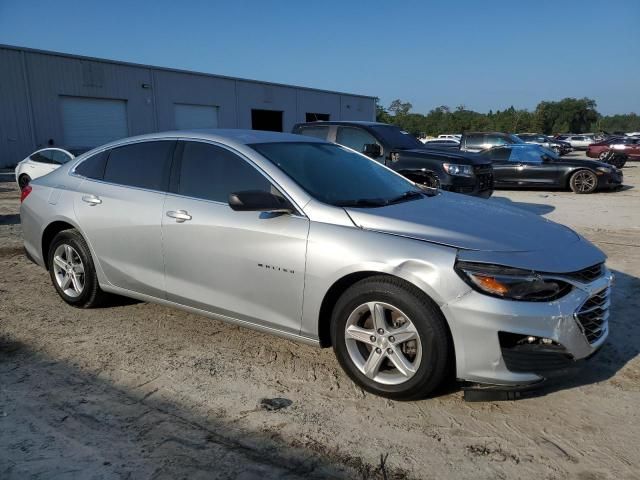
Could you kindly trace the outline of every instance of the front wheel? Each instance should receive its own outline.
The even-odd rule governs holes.
[[[589,170],[579,170],[571,176],[569,184],[572,191],[577,194],[589,194],[595,191],[597,187],[598,182],[597,177],[595,173]]]
[[[422,292],[415,287],[397,278],[384,276],[375,276],[358,282],[344,292],[335,306],[332,317],[331,334],[334,351],[340,364],[349,377],[365,390],[378,395],[398,400],[410,400],[426,396],[435,390],[443,381],[450,367],[451,346],[444,318],[435,304]]]

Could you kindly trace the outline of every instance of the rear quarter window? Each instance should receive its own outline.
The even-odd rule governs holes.
[[[103,151],[86,159],[76,166],[75,171],[76,174],[92,179],[98,180],[102,180],[104,176],[104,172],[106,164],[106,160],[108,155],[108,151]]]
[[[485,142],[484,137],[485,139],[485,134],[473,134],[471,135],[467,135],[465,138],[465,146],[467,147],[478,148],[482,147]]]

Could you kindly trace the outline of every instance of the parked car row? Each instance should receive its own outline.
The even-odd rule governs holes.
[[[569,142],[553,138],[546,135],[534,133],[518,133],[517,136],[526,143],[530,143],[540,145],[554,152],[559,155],[564,155],[573,151],[573,148]]]
[[[560,178],[572,178],[569,171],[555,172],[553,153],[537,145],[503,144],[476,155],[468,152],[429,151],[418,140],[392,126],[373,123],[325,122],[297,125],[299,135],[239,130],[185,131],[144,135],[110,143],[62,164],[57,170],[34,180],[22,190],[20,213],[26,253],[35,263],[47,270],[57,294],[68,304],[81,308],[98,307],[111,293],[154,302],[323,347],[332,347],[340,365],[353,381],[367,391],[396,400],[426,397],[449,378],[516,389],[540,383],[598,352],[607,338],[612,276],[599,249],[569,229],[524,210],[432,188],[420,188],[399,173],[424,183],[429,172],[450,189],[483,196],[494,185],[492,171],[508,170],[518,185],[517,169],[535,157],[541,175],[547,168]]]
[[[591,161],[562,159],[559,152],[570,148],[566,142],[554,141],[549,137],[537,134],[522,134],[518,136],[499,132],[471,132],[463,134],[459,142],[448,137],[424,144],[397,126],[374,122],[340,121],[323,121],[296,124],[292,133],[314,137],[345,146],[362,153],[424,187],[439,188],[444,190],[487,198],[492,195],[494,188],[553,188],[570,189],[576,193],[591,193],[599,189],[619,188],[623,179],[622,171],[609,164]],[[16,180],[22,189],[33,179],[48,173],[87,149],[52,148],[39,150],[20,163],[16,169]],[[601,157],[611,148],[621,148],[616,144],[591,145],[591,156],[597,155]],[[631,150],[637,148],[640,156],[640,145],[628,137],[623,145]]]

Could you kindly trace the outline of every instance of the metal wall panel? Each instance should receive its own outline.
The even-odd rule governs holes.
[[[283,131],[290,132],[296,122],[297,116],[297,93],[295,88],[291,87],[287,87],[243,81],[238,80],[236,83],[237,93],[238,115],[238,128],[247,129],[252,129],[251,114],[251,109],[283,111]]]
[[[305,121],[305,113],[328,113],[332,120],[375,120],[375,98],[321,90],[247,80],[208,74],[184,71],[0,45],[0,167],[11,166],[51,140],[57,145],[64,142],[61,98],[65,96],[86,98],[122,100],[126,102],[128,133],[132,135],[175,129],[175,104],[218,106],[218,127],[223,128],[251,128],[251,109],[283,111],[283,131],[290,131],[295,123]]]
[[[338,95],[325,92],[318,92],[301,89],[297,89],[297,122],[304,122],[306,119],[306,113],[324,113],[330,115],[330,120],[341,120],[340,103],[340,96]],[[361,120],[365,120],[363,117]]]
[[[174,110],[174,104],[186,104],[210,106],[218,106],[218,127],[223,128],[237,128],[237,122],[235,94],[235,81],[233,80],[202,75],[158,70],[154,70],[153,73],[159,131],[172,130],[176,128]]]
[[[64,136],[61,114],[61,96],[69,96],[123,100],[127,103],[128,131],[131,136],[155,131],[153,96],[151,85],[151,73],[148,69],[95,61],[91,61],[46,54],[26,52],[26,66],[31,92],[36,141],[37,145],[46,145],[51,138],[55,144],[62,144]]]
[[[22,65],[22,52],[0,49],[0,168],[14,165],[23,159],[34,150],[30,120],[27,86],[24,80]]]
[[[342,120],[358,120],[375,121],[375,103],[374,99],[363,97],[340,94],[341,107],[340,118]]]

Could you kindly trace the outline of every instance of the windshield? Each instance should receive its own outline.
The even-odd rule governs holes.
[[[389,125],[374,125],[369,127],[386,143],[394,149],[408,149],[423,148],[424,146],[419,140],[409,133],[402,130],[397,127]]]
[[[274,143],[254,144],[250,146],[282,170],[312,196],[322,202],[337,206],[375,207],[423,197],[423,193],[412,183],[370,159],[338,145],[325,143],[284,142]]]

